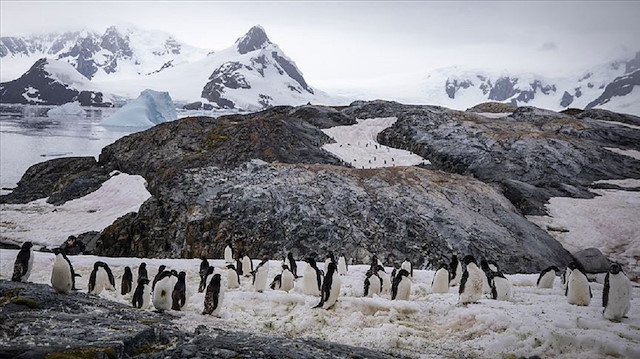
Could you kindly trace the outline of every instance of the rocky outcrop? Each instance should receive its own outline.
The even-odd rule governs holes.
[[[295,339],[280,337],[265,337],[244,332],[234,332],[216,328],[197,327],[194,332],[186,332],[172,322],[172,315],[139,310],[92,295],[76,292],[66,295],[56,294],[50,286],[39,284],[26,284],[0,280],[0,326],[2,334],[0,338],[0,358],[105,358],[117,359],[132,358],[287,358],[353,358],[357,357],[381,359],[393,356],[367,349],[313,339]]]
[[[614,97],[622,97],[631,93],[636,86],[640,86],[640,69],[633,72],[617,78],[607,85],[602,94],[596,99],[589,103],[585,108],[588,109],[606,104]]]
[[[195,101],[197,102],[193,102],[183,105],[183,109],[188,110],[211,110],[215,107],[208,103],[204,103],[200,101]]]
[[[486,102],[473,106],[465,111],[471,112],[482,113],[507,113],[514,112],[517,107],[513,105],[505,103],[499,102]]]
[[[609,271],[610,267],[610,262],[599,249],[595,248],[588,248],[577,252],[573,254],[575,260],[581,264],[587,273],[605,273]]]
[[[0,196],[0,203],[26,203],[41,198],[48,198],[47,202],[56,205],[62,204],[69,200],[81,197],[98,189],[109,177],[109,173],[103,168],[99,166],[94,157],[69,157],[54,159],[39,163],[32,166],[27,170],[18,183],[16,188],[9,194]]]

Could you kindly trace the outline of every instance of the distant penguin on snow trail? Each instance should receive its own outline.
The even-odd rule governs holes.
[[[322,272],[318,268],[315,260],[311,257],[306,259],[307,265],[304,271],[303,282],[303,293],[308,295],[317,296],[321,295],[322,283]]]
[[[540,274],[537,280],[537,288],[545,288],[549,289],[554,287],[553,286],[556,274],[560,270],[555,266],[550,266],[543,270]]]
[[[33,254],[32,242],[27,241],[23,243],[14,263],[14,269],[12,277],[12,281],[27,282],[33,267],[34,253]]]
[[[465,304],[477,302],[482,297],[483,291],[483,282],[486,275],[477,265],[475,258],[471,254],[464,257],[463,261],[466,266],[460,282],[459,295],[460,303]]]
[[[134,308],[146,310],[146,309],[150,308],[151,304],[151,286],[149,280],[145,278],[141,278],[138,282],[137,286],[134,292],[132,299],[132,304]]]
[[[266,257],[256,268],[252,273],[253,277],[253,282],[254,290],[258,292],[263,292],[266,288],[268,274],[269,268],[269,261]]]
[[[153,291],[153,305],[158,311],[162,311],[171,309],[172,305],[172,294],[174,286],[174,283],[172,279],[172,272],[165,270],[159,275],[158,280]]]
[[[462,266],[460,261],[458,260],[457,255],[453,255],[450,264],[449,268],[450,282],[450,286],[455,286],[459,284],[460,283],[463,272]]]
[[[346,261],[346,259],[344,256],[340,256],[338,260],[338,273],[343,276],[346,275],[347,275],[348,269]]]
[[[626,316],[630,309],[631,292],[632,290],[631,283],[623,271],[620,265],[616,263],[611,265],[610,269],[605,278],[605,283],[603,291],[603,317],[612,321],[619,321]]]
[[[94,262],[94,266],[89,278],[88,289],[88,293],[98,295],[105,289],[110,290],[115,290],[115,280],[113,275],[107,263],[100,261]]]
[[[340,277],[337,272],[337,268],[336,263],[330,262],[328,265],[328,269],[323,281],[322,286],[321,298],[320,303],[313,308],[317,308],[330,309],[336,303],[340,292],[341,284]]]
[[[246,277],[252,276],[252,272],[254,271],[253,266],[253,264],[250,258],[246,255],[242,258],[242,270],[244,274],[245,278]]]
[[[203,315],[211,315],[218,316],[223,301],[224,293],[224,289],[221,284],[221,274],[214,274],[212,278],[207,287],[204,302],[204,306]]]
[[[228,289],[234,289],[239,288],[240,284],[240,279],[239,274],[233,264],[227,264],[226,269],[227,267],[227,285]]]
[[[588,306],[592,297],[591,289],[584,270],[581,265],[575,262],[571,262],[568,267],[571,271],[567,280],[567,288],[565,292],[569,304],[584,306]]]
[[[493,299],[506,301],[511,298],[512,288],[511,284],[501,271],[493,271],[489,273],[489,278],[491,290],[491,294]]]
[[[439,269],[436,271],[431,285],[432,293],[443,294],[448,293],[449,289],[449,273],[447,264],[441,264]]]
[[[408,258],[401,264],[401,268],[406,270],[409,274],[410,277],[413,278],[413,269],[412,264]]]
[[[206,285],[207,277],[212,274],[213,274],[214,268],[213,266],[210,266],[208,261],[205,257],[201,257],[201,263],[199,269],[200,282],[198,290],[199,293],[204,292]]]
[[[64,294],[68,294],[72,287],[73,283],[73,276],[71,268],[68,261],[65,256],[59,248],[56,248],[52,251],[55,255],[55,259],[51,276],[51,283],[54,290],[58,293]]]
[[[391,296],[391,300],[409,300],[411,289],[411,282],[409,278],[409,272],[405,269],[401,269],[394,278],[391,290],[392,295]]]
[[[142,278],[144,278],[149,279],[148,274],[146,267],[146,263],[144,262],[142,262],[139,267],[138,270],[138,280]]]
[[[172,310],[181,310],[185,306],[187,302],[186,283],[186,272],[182,271],[178,275],[178,279],[173,289],[172,294]]]
[[[364,285],[364,297],[371,297],[374,295],[380,295],[382,286],[382,279],[378,275],[376,271],[369,269],[366,274]]]
[[[121,295],[125,295],[131,292],[133,288],[132,289],[133,281],[132,272],[129,266],[125,266],[125,270],[121,281]]]
[[[224,254],[224,259],[226,263],[233,263],[233,255],[232,248],[231,244],[232,244],[230,240],[227,241],[227,246],[225,247]]]

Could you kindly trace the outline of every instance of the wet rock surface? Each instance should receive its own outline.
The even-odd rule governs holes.
[[[279,337],[264,337],[243,332],[232,332],[217,328],[198,327],[195,332],[185,332],[172,323],[172,314],[139,310],[92,295],[76,292],[66,295],[56,294],[50,286],[39,284],[27,284],[0,280],[0,357],[13,358],[76,357],[107,358],[182,358],[189,357],[212,358],[269,358],[280,357],[303,358],[390,358],[394,356],[366,349],[312,339],[294,339]]]

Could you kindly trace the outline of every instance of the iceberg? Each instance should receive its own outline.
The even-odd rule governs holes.
[[[112,115],[99,123],[104,126],[148,127],[164,122],[175,121],[177,118],[175,106],[168,92],[161,92],[147,89],[142,91],[138,98],[129,102]]]
[[[51,117],[52,116],[66,116],[70,115],[75,116],[85,116],[85,111],[82,107],[79,102],[70,102],[53,108],[47,111],[47,116]]]

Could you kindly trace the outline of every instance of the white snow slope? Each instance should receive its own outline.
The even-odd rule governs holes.
[[[100,260],[109,264],[115,276],[118,290],[125,266],[130,266],[134,274],[142,261],[146,262],[149,274],[154,276],[161,263],[172,269],[187,271],[188,302],[183,312],[171,311],[176,323],[185,330],[194,330],[198,325],[215,326],[231,330],[242,330],[266,335],[315,338],[380,350],[395,355],[406,355],[417,358],[463,357],[484,358],[512,358],[535,355],[545,358],[640,358],[640,308],[638,287],[633,289],[633,299],[629,315],[619,323],[609,322],[602,317],[602,284],[591,283],[594,297],[589,307],[568,305],[558,278],[554,289],[537,289],[535,283],[538,275],[506,275],[515,287],[511,301],[499,301],[483,298],[476,304],[458,306],[457,287],[451,288],[448,294],[430,294],[430,285],[434,271],[414,270],[410,301],[391,301],[389,296],[363,298],[363,282],[368,265],[349,266],[349,273],[341,278],[342,288],[337,304],[331,310],[311,309],[319,302],[319,298],[301,294],[301,278],[291,293],[267,289],[264,293],[253,292],[250,279],[242,277],[240,289],[226,291],[219,317],[202,316],[204,293],[197,293],[199,259],[163,259],[111,258],[91,256],[70,256],[70,260],[81,277],[77,281],[77,288],[86,292],[88,278],[94,262]],[[30,282],[49,284],[54,257],[51,253],[36,252]],[[10,279],[17,250],[0,250],[0,279]],[[100,296],[130,305],[130,295],[121,296],[118,291],[104,291]],[[280,261],[271,261],[268,279],[270,283],[280,265]],[[215,272],[222,273],[223,259],[209,260],[216,267]],[[298,262],[299,270],[303,272],[305,263]]]

